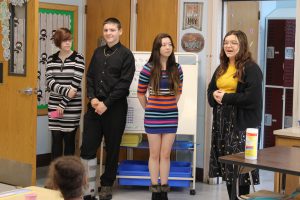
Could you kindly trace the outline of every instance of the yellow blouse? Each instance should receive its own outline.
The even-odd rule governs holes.
[[[235,93],[236,91],[237,86],[238,82],[238,78],[233,78],[236,72],[236,70],[235,66],[231,65],[229,65],[227,70],[226,73],[221,76],[217,79],[217,85],[218,89],[222,90],[226,93]]]

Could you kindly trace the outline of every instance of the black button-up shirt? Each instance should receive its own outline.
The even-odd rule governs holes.
[[[107,45],[97,48],[94,52],[87,74],[87,94],[89,99],[97,98],[101,101],[109,108],[115,101],[127,97],[129,93],[129,88],[133,78],[135,70],[135,62],[134,57],[131,51],[125,47],[121,43],[117,43],[117,44],[110,48]]]

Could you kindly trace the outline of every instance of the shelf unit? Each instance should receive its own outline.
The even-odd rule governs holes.
[[[196,140],[192,141],[175,141],[172,150],[175,151],[191,151],[193,154],[193,159],[191,162],[171,161],[171,167],[169,179],[169,185],[172,187],[190,187],[190,194],[195,196],[195,178],[196,172],[195,168],[196,156]],[[117,178],[119,185],[126,185],[145,186],[150,185],[150,178],[148,169],[148,165],[147,161],[141,161],[127,160],[121,163],[120,162]],[[128,158],[131,159],[132,157],[132,149],[148,149],[148,145],[147,141],[143,141],[136,147],[122,147],[129,149]],[[192,185],[189,183],[192,182]]]

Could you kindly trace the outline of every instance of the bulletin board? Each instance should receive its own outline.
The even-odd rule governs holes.
[[[39,55],[38,78],[38,88],[37,92],[38,100],[38,115],[46,115],[47,113],[49,92],[47,90],[45,77],[46,67],[48,57],[58,51],[53,42],[53,35],[58,28],[65,27],[71,30],[73,35],[73,39],[72,50],[77,49],[77,45],[78,21],[78,6],[73,6],[58,4],[40,3],[39,6]]]
[[[193,53],[175,53],[176,61],[181,65],[183,72],[184,77],[183,82],[182,94],[178,103],[179,117],[178,127],[177,134],[194,135],[196,134],[197,126],[197,113],[198,79],[198,56]],[[140,104],[137,95],[137,90],[140,71],[144,68],[143,67],[147,62],[152,52],[133,52],[135,59],[136,69],[134,77],[132,83],[130,87],[130,93],[128,97],[128,106],[127,121],[125,129],[125,133],[145,133],[144,126],[144,110]]]

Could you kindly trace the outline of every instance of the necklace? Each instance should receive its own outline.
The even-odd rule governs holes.
[[[106,48],[104,48],[104,53],[105,57],[109,57],[113,55],[118,49],[117,47],[111,54],[107,54],[106,52]]]

